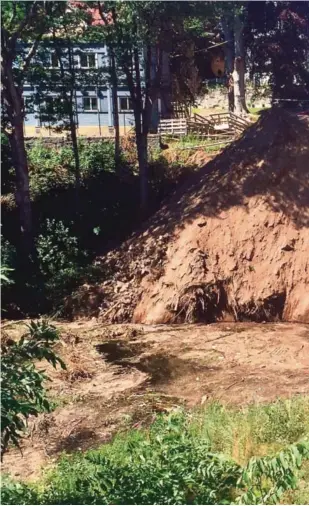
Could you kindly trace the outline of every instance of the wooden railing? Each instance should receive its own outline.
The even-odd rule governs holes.
[[[193,115],[190,119],[181,118],[163,119],[159,122],[158,132],[162,134],[180,135],[186,135],[190,131],[202,135],[206,135],[210,137],[230,137],[243,132],[251,123],[244,118],[240,117],[233,113],[229,112],[223,113],[212,114],[205,116],[195,113]]]
[[[181,135],[186,135],[187,133],[187,120],[184,118],[173,118],[171,119],[162,119],[159,124],[158,128],[158,132],[162,134]]]
[[[252,123],[244,118],[240,117],[235,114],[231,112],[223,113],[211,114],[206,116],[202,116],[196,113],[193,116],[193,121],[199,124],[209,125],[210,131],[217,131],[221,125],[221,131],[227,130],[231,130],[237,132],[241,132]]]

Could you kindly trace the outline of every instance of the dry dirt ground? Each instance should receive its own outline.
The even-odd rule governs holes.
[[[227,323],[207,325],[158,325],[154,326],[132,325],[103,325],[93,321],[56,324],[61,333],[61,341],[57,346],[57,351],[67,364],[67,370],[54,370],[48,366],[47,371],[53,381],[49,385],[49,393],[57,408],[51,413],[29,422],[29,435],[22,441],[23,458],[18,450],[11,449],[5,457],[2,469],[17,478],[32,479],[39,475],[42,467],[50,466],[63,451],[80,451],[106,442],[118,431],[147,424],[153,420],[156,413],[163,412],[180,405],[193,407],[213,399],[236,405],[268,401],[276,398],[309,393],[309,326],[304,324],[273,324]],[[21,325],[7,331],[16,335],[21,332]]]

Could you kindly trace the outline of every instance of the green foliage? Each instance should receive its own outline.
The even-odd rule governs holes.
[[[1,362],[1,453],[2,457],[10,442],[18,446],[22,432],[26,429],[26,422],[30,415],[36,416],[43,410],[49,410],[50,406],[44,391],[43,382],[48,379],[44,372],[37,369],[32,360],[45,360],[54,366],[58,364],[65,369],[64,363],[52,350],[52,346],[59,338],[57,329],[44,320],[38,322],[31,321],[31,323],[26,325],[27,331],[18,342],[4,339],[1,344],[2,357]]]
[[[115,172],[115,163],[114,146],[112,142],[103,141],[99,142],[91,143],[80,140],[79,143],[81,172],[84,177],[94,177],[102,171],[109,172]],[[122,165],[126,164],[124,157],[121,161]]]
[[[1,145],[1,192],[3,195],[14,191],[15,178],[14,175],[14,170],[12,167],[12,159],[11,154],[8,137],[2,131],[0,135]]]
[[[45,296],[56,306],[61,303],[66,294],[75,289],[81,281],[84,271],[84,266],[87,261],[87,253],[81,250],[78,246],[78,239],[71,233],[69,228],[65,226],[62,221],[50,220],[48,218],[41,228],[41,233],[38,237],[36,243],[39,262],[40,272],[43,276],[45,287]]]
[[[275,440],[277,443],[288,444],[296,441],[307,433],[309,433],[309,402],[306,402],[301,398],[280,400],[272,404],[266,405],[259,415],[257,420],[256,408],[252,407],[249,412],[249,416],[253,418],[252,425],[257,443],[268,443]]]
[[[4,269],[5,270],[12,269],[16,262],[16,251],[14,247],[10,242],[1,235],[1,264]]]
[[[31,291],[39,294],[39,307],[37,301],[33,302],[26,292],[25,282],[14,251],[18,216],[14,207],[5,207],[3,232],[5,239],[2,243],[3,253],[8,259],[7,265],[15,269],[14,274],[15,284],[5,290],[4,308],[14,317],[28,314],[32,315],[57,310],[63,305],[63,298],[74,291],[79,284],[83,283],[87,275],[87,266],[100,247],[105,247],[109,240],[119,240],[128,234],[138,219],[139,202],[138,201],[139,183],[124,158],[121,169],[125,169],[126,178],[120,177],[115,171],[114,151],[112,143],[100,140],[92,144],[79,140],[79,151],[81,162],[81,185],[79,195],[79,213],[76,217],[76,194],[74,186],[74,169],[72,149],[68,147],[46,147],[40,141],[28,147],[29,171],[35,239],[38,249],[40,273],[26,281],[31,283]]]
[[[296,397],[292,399],[278,400],[274,403],[263,405],[253,405],[241,410],[234,410],[228,409],[216,402],[210,404],[203,410],[195,416],[192,425],[192,430],[196,436],[202,434],[203,437],[208,437],[212,444],[213,452],[223,452],[229,455],[233,455],[239,462],[246,462],[251,456],[260,454],[260,447],[265,448],[270,451],[279,451],[283,445],[288,445],[309,434],[309,398]]]
[[[285,492],[294,488],[297,483],[298,472],[304,461],[309,460],[309,445],[307,441],[299,442],[265,456],[252,458],[241,464],[231,457],[232,447],[223,454],[217,449],[219,442],[214,431],[217,419],[217,428],[221,435],[223,448],[225,444],[224,440],[232,426],[240,431],[242,426],[252,425],[253,415],[258,419],[260,413],[263,418],[269,406],[257,406],[243,410],[230,410],[215,403],[196,413],[187,413],[182,410],[176,410],[167,415],[159,416],[148,430],[136,430],[116,437],[113,442],[95,450],[63,456],[55,467],[39,482],[25,487],[22,483],[18,489],[14,483],[7,480],[2,485],[2,496],[7,504],[25,503],[52,504],[273,504],[278,503]],[[280,424],[282,441],[293,437],[289,429],[284,436],[284,426]],[[291,406],[292,411],[302,404],[296,400],[297,404]],[[275,403],[274,410],[281,409],[281,404]]]
[[[32,145],[28,150],[28,156],[30,175],[30,186],[32,199],[38,198],[44,193],[61,188],[68,188],[73,185],[75,180],[74,173],[74,158],[72,149],[68,146],[58,147],[47,147],[39,141]],[[115,172],[114,148],[111,142],[104,141],[89,143],[79,139],[79,146],[80,168],[82,180],[82,184],[86,184],[88,179],[99,176],[103,172]],[[124,158],[121,163],[126,164]]]
[[[74,162],[72,149],[65,147],[59,149],[49,148],[40,142],[36,142],[28,151],[28,159],[30,175],[30,186],[31,196],[33,199],[40,196],[42,194],[56,189],[60,186],[68,186],[74,184]]]
[[[241,476],[238,482],[238,486],[247,490],[237,499],[237,503],[242,504],[277,504],[285,491],[296,488],[297,482],[297,476],[296,471],[300,469],[304,459],[309,460],[309,444],[307,441],[298,443],[282,451],[273,457],[256,458],[252,458],[244,468]]]
[[[14,270],[10,268],[5,266],[6,265],[1,265],[0,270],[0,281],[2,286],[5,285],[9,285],[13,283],[13,281],[8,273],[13,271]]]
[[[10,293],[12,289],[14,292],[16,282],[15,279],[16,271],[15,273],[16,259],[16,251],[14,247],[1,235],[1,255],[0,278],[1,288],[2,304],[1,309],[2,313],[6,313],[5,305],[6,297],[10,298]]]
[[[37,494],[35,490],[31,487],[26,484],[13,481],[9,476],[1,476],[1,500],[2,504],[39,504],[37,498]]]
[[[52,220],[47,219],[37,240],[37,250],[42,273],[47,276],[55,276],[60,270],[71,268],[76,264],[79,256],[78,242],[77,238],[70,235],[69,227],[65,227],[64,223],[60,221]]]

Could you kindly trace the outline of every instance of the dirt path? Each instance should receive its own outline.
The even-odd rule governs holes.
[[[5,457],[2,469],[19,478],[34,478],[40,474],[42,467],[53,463],[62,451],[80,451],[107,442],[115,432],[151,422],[157,412],[167,411],[174,406],[182,404],[192,407],[214,398],[224,402],[238,405],[272,400],[279,396],[286,397],[297,394],[309,394],[309,326],[293,324],[234,324],[153,326],[131,325],[118,325],[104,326],[93,321],[58,324],[62,337],[58,350],[68,367],[68,371],[57,371],[47,368],[53,380],[49,392],[57,407],[52,413],[30,422],[29,436],[23,440],[23,457],[13,448]]]

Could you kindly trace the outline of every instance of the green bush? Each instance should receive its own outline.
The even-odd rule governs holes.
[[[15,172],[13,166],[11,152],[8,137],[2,132],[0,133],[1,149],[1,194],[4,195],[10,193],[14,191],[15,183]]]
[[[6,239],[1,235],[1,265],[6,267],[4,268],[13,268],[16,264],[16,250],[12,244]]]
[[[132,431],[125,435],[119,435],[112,443],[95,450],[63,456],[53,470],[46,474],[40,482],[17,489],[13,482],[6,481],[2,486],[6,504],[26,503],[51,504],[259,504],[276,504],[286,490],[295,488],[297,481],[297,471],[302,465],[303,461],[309,458],[309,443],[297,443],[269,456],[253,458],[241,465],[229,456],[214,451],[213,443],[206,432],[201,428],[197,434],[196,415],[179,410],[158,418],[148,430]],[[224,427],[220,423],[224,438]]]
[[[107,141],[103,141],[92,143],[86,142],[81,140],[79,141],[80,157],[80,162],[81,170],[83,177],[92,177],[102,171],[109,172],[115,172],[115,164],[114,147],[113,143]],[[121,161],[122,164],[126,164],[124,156]]]
[[[82,251],[78,245],[78,240],[61,221],[51,220],[47,219],[41,229],[41,233],[38,237],[36,242],[39,262],[40,272],[43,276],[44,281],[46,298],[51,301],[55,308],[60,303],[65,295],[76,288],[81,281],[85,266],[88,260],[86,252]]]
[[[30,186],[32,198],[36,198],[43,194],[60,187],[67,187],[74,185],[75,177],[74,173],[75,169],[73,152],[71,146],[55,147],[47,147],[42,142],[38,141],[28,148],[28,158],[30,177]],[[114,147],[111,142],[103,141],[90,143],[79,139],[79,149],[80,169],[82,181],[90,177],[95,177],[101,172],[115,172],[115,166]],[[124,156],[120,163],[126,164]]]
[[[42,272],[44,275],[51,276],[55,275],[60,271],[67,268],[71,268],[75,266],[80,255],[77,238],[71,235],[68,227],[65,226],[63,222],[54,220],[47,219],[41,230],[41,234],[38,236],[37,243],[37,250]]]
[[[29,415],[36,415],[43,410],[49,410],[50,406],[44,390],[43,383],[47,378],[43,371],[38,370],[33,363],[34,360],[46,360],[55,367],[58,363],[64,368],[64,364],[61,360],[52,350],[52,346],[59,338],[56,328],[48,324],[45,320],[37,322],[33,321],[26,325],[28,331],[16,342],[5,337],[1,343],[1,457],[5,452],[11,442],[19,447],[19,440],[26,428]]]
[[[9,285],[13,283],[10,273],[14,270],[4,265],[1,265],[0,268],[0,280],[2,288],[4,286],[5,286]]]
[[[1,500],[2,504],[39,504],[36,491],[31,487],[26,484],[13,481],[9,476],[1,476]]]
[[[74,184],[74,161],[72,149],[65,147],[57,149],[44,146],[41,142],[37,142],[27,151],[29,168],[31,198],[36,198],[43,194],[62,186],[67,187]]]
[[[212,403],[195,415],[191,428],[196,437],[208,437],[211,442],[212,450],[216,452],[223,452],[234,457],[241,463],[246,462],[251,456],[260,454],[261,448],[270,451],[279,451],[282,447],[309,435],[309,397],[296,397],[292,399],[280,399],[270,404],[262,405],[252,405],[241,410],[236,410],[229,409],[216,402]]]

